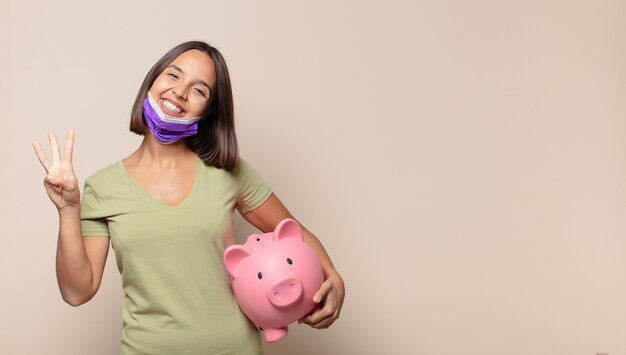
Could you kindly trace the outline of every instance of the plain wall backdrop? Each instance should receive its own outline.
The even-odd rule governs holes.
[[[38,139],[49,154],[46,132],[53,129],[63,141],[68,128],[76,129],[75,168],[81,183],[97,170],[129,155],[142,139],[128,131],[130,108],[145,74],[160,56],[180,42],[198,39],[214,44],[225,55],[233,81],[238,132],[242,154],[264,177],[295,216],[321,239],[345,280],[347,294],[342,316],[328,331],[293,325],[288,338],[265,347],[267,354],[506,354],[561,355],[626,354],[626,1],[518,1],[276,1],[0,1],[0,180],[2,212],[0,216],[0,354],[115,354],[121,330],[120,302],[122,297],[120,278],[111,251],[100,291],[89,304],[74,309],[62,302],[54,271],[58,217],[42,186],[44,174],[30,144]],[[238,238],[254,230],[238,219]]]

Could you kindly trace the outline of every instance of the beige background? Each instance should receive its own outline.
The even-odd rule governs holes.
[[[266,347],[267,354],[547,354],[587,355],[602,352],[626,355],[626,3],[622,1],[168,1],[39,1],[35,2],[0,0],[1,203],[0,294],[0,354],[114,354],[120,337],[120,283],[111,252],[101,290],[91,302],[76,309],[63,304],[56,285],[54,260],[58,219],[41,183],[44,175],[29,144],[36,139],[46,143],[46,131],[53,130],[63,137],[68,127],[77,130],[75,168],[81,181],[97,170],[129,154],[141,140],[127,130],[130,106],[147,70],[167,50],[185,40],[200,39],[219,47],[228,61],[234,85],[238,129],[243,155],[262,173],[293,213],[322,240],[346,281],[347,296],[341,319],[326,332],[295,325],[286,340]],[[240,238],[253,230],[238,221]]]

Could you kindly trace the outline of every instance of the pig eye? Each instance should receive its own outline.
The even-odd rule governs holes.
[[[287,263],[290,265],[294,264],[293,263],[293,261],[289,258],[287,258]]]
[[[256,241],[260,241],[260,238],[256,238]]]
[[[262,272],[259,272],[257,275],[258,279],[262,279],[263,275]]]

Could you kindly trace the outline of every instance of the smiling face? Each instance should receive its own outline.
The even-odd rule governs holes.
[[[211,95],[211,90],[214,90],[216,77],[214,63],[206,53],[194,49],[184,52],[171,62],[155,80],[150,89],[150,93],[161,109],[167,115],[182,118],[192,118],[202,116],[206,109]]]

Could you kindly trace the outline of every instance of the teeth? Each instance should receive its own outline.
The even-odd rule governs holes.
[[[177,113],[180,113],[181,111],[181,109],[172,103],[166,100],[163,100],[163,104],[169,109]]]

